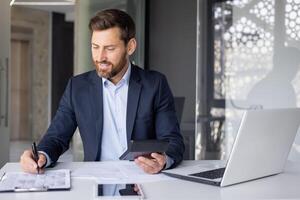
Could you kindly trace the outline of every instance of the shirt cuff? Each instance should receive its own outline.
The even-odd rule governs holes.
[[[168,169],[174,164],[174,160],[170,157],[167,155],[166,156],[166,165],[164,169]]]
[[[46,167],[50,166],[52,162],[51,159],[47,153],[43,151],[37,151],[40,153],[44,155],[45,155],[46,159],[46,163],[45,167]]]

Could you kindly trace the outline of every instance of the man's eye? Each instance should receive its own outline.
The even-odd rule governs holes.
[[[98,46],[92,46],[93,49],[98,49]]]
[[[111,51],[115,50],[115,47],[108,47],[107,50]]]

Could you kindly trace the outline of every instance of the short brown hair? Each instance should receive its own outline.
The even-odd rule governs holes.
[[[93,17],[92,17],[89,23],[89,29],[92,31],[98,31],[116,27],[120,28],[121,32],[121,40],[122,40],[127,44],[129,40],[135,37],[135,25],[133,20],[126,12],[116,9],[107,9],[96,13],[97,14]]]

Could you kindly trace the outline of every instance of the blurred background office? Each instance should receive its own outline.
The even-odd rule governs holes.
[[[295,107],[300,107],[300,50],[300,0],[181,0],[5,0],[0,0],[0,7],[0,134],[0,168],[8,161],[17,162],[21,153],[33,140],[38,141],[45,132],[58,106],[59,101],[68,80],[72,76],[93,69],[90,48],[90,34],[88,28],[89,19],[99,10],[107,8],[118,8],[126,11],[134,18],[137,28],[138,48],[131,61],[146,69],[160,71],[166,75],[175,98],[177,114],[180,121],[186,147],[184,159],[227,159],[236,135],[243,113],[249,109],[261,109]],[[81,161],[83,156],[80,137],[77,130],[69,151],[64,154],[60,161]],[[300,162],[300,134],[299,132],[288,159]]]

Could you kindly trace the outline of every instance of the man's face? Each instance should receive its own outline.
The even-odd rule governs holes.
[[[128,58],[131,53],[128,48],[128,44],[127,47],[122,39],[121,41],[121,32],[118,27],[114,27],[106,30],[97,31],[93,31],[91,40],[92,48],[91,46],[92,51],[92,55],[93,59],[98,75],[104,78],[111,79],[115,78],[119,74],[127,69]]]

